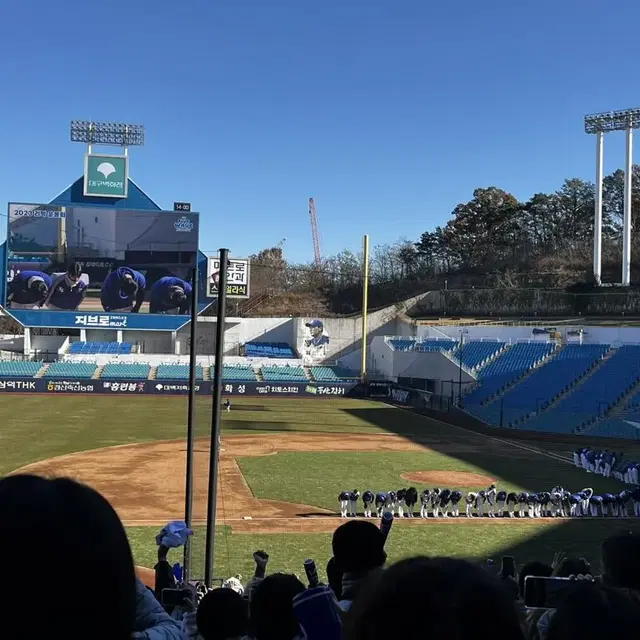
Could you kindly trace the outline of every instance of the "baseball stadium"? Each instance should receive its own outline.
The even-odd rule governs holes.
[[[48,203],[27,202],[20,193],[8,205],[8,238],[0,250],[8,276],[0,282],[0,439],[0,472],[73,477],[97,490],[112,504],[125,526],[141,576],[157,562],[155,536],[167,522],[185,520],[185,482],[190,388],[196,439],[193,450],[192,575],[203,575],[212,450],[216,457],[214,567],[216,577],[252,574],[252,552],[267,547],[274,570],[299,572],[305,558],[314,558],[322,571],[331,556],[331,535],[345,518],[378,518],[385,509],[396,515],[386,548],[391,561],[418,554],[455,556],[485,563],[506,553],[524,561],[562,550],[596,558],[602,540],[622,530],[640,532],[640,324],[633,319],[639,303],[633,289],[506,288],[460,284],[436,278],[384,290],[369,282],[368,237],[350,307],[315,306],[305,292],[274,289],[281,279],[281,245],[251,257],[231,255],[225,271],[218,257],[199,250],[199,215],[185,202],[156,204],[128,175],[128,157],[98,154],[100,124],[73,122],[72,140],[88,144],[84,174]],[[142,133],[129,126],[108,133],[123,148],[140,143]],[[220,315],[219,284],[226,292],[226,312]],[[314,237],[318,228],[313,199],[309,206]],[[213,437],[220,403],[220,441]],[[216,332],[222,336],[222,354],[216,353]],[[310,276],[322,277],[319,259]],[[194,353],[195,387],[189,376]]]

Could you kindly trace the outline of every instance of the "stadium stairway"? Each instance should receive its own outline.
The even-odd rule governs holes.
[[[265,380],[262,371],[261,367],[256,368],[258,369],[254,369],[255,374],[257,379],[259,382],[264,382]]]
[[[211,367],[207,366],[203,366],[203,380],[211,380]]]
[[[540,406],[536,406],[535,414],[538,416],[544,416],[546,411],[554,408],[565,399],[568,395],[572,393],[591,377],[596,374],[598,370],[613,354],[614,350],[610,349],[601,358],[594,360],[592,365],[581,375],[576,372],[569,386],[555,395],[548,405],[544,403]],[[533,412],[521,415],[516,419],[504,423],[507,428],[520,429],[520,425],[525,423],[532,418]],[[545,364],[549,366],[549,370],[553,370],[551,364],[555,358],[562,362],[561,354],[564,349],[571,348],[566,345],[556,350],[553,355],[554,357],[546,360]],[[545,374],[544,370],[539,367],[535,370],[541,374]]]
[[[485,406],[493,403],[505,395],[516,386],[531,376],[535,372],[556,356],[560,349],[556,349],[549,354],[549,355],[536,365],[525,371],[523,375],[513,381],[493,395],[488,398],[479,404]],[[482,385],[482,379],[481,374],[482,370],[494,361],[509,351],[512,346],[503,350],[488,362],[480,369],[476,372],[478,375],[478,382]]]
[[[472,367],[468,367],[472,372],[473,376],[483,368],[490,364],[505,353],[513,345],[506,344],[506,343],[486,360],[478,366]],[[456,346],[453,351],[450,352],[451,358],[456,364],[459,364],[459,355],[461,351],[467,343],[459,342]],[[493,344],[492,340],[489,344]]]
[[[104,365],[98,365],[92,377],[92,379],[98,379],[101,377],[104,367]]]
[[[43,378],[48,368],[49,364],[44,364],[35,375],[34,377],[37,378]]]
[[[315,377],[314,377],[310,367],[306,366],[303,366],[303,369],[310,381],[314,382],[316,381]]]
[[[640,379],[634,386],[630,388],[626,394],[612,407],[606,415],[606,417],[612,418],[616,418],[622,415],[628,407],[630,400],[640,392]]]
[[[158,367],[156,366],[152,366],[150,370],[148,379],[151,380],[156,380],[157,378],[157,371]]]
[[[572,393],[594,375],[603,365],[606,362],[614,355],[615,351],[614,349],[610,349],[603,358],[596,362],[596,364],[581,377],[576,379],[575,383],[565,391],[556,397],[541,413],[543,415],[545,411],[548,411],[553,409],[560,403],[570,394]]]

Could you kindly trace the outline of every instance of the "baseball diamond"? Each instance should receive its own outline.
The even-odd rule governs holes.
[[[239,549],[256,544],[255,536],[268,535],[276,546],[295,544],[294,561],[322,536],[328,536],[340,521],[339,492],[358,488],[357,517],[364,517],[362,495],[366,490],[390,492],[414,486],[420,494],[414,517],[397,517],[389,546],[398,558],[407,552],[406,544],[452,545],[461,555],[479,558],[491,556],[496,545],[541,544],[548,537],[562,536],[563,523],[580,524],[581,545],[594,544],[603,527],[619,527],[619,516],[570,518],[570,512],[528,516],[528,504],[521,518],[517,503],[515,517],[489,517],[489,500],[481,513],[475,503],[471,517],[466,517],[467,496],[486,491],[492,484],[508,493],[550,492],[558,485],[578,492],[588,485],[600,494],[621,491],[620,481],[598,475],[589,476],[573,463],[570,444],[497,438],[455,427],[382,402],[344,398],[332,399],[243,398],[235,400],[231,411],[223,411],[223,430],[218,491],[218,562],[233,571],[242,566]],[[20,396],[22,420],[18,421],[5,404],[0,409],[5,426],[4,437],[15,443],[0,456],[0,466],[5,472],[71,476],[100,490],[111,502],[129,530],[139,564],[153,566],[151,534],[169,520],[183,518],[185,440],[179,437],[185,401],[177,397],[154,398],[139,396],[125,399],[129,420],[126,424],[112,413],[120,401],[117,396],[64,397]],[[209,441],[207,435],[210,400],[200,399],[197,407],[199,436],[195,452],[196,470],[194,515],[196,532],[195,549],[201,546],[205,512]],[[461,494],[460,517],[435,516],[431,502],[426,518],[419,517],[423,493],[436,487]],[[627,519],[628,527],[637,528],[636,520]]]

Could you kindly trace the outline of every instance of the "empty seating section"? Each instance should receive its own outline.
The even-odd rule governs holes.
[[[305,382],[309,380],[303,368],[295,366],[270,366],[262,365],[262,374],[265,381],[300,382]]]
[[[42,367],[44,363],[40,362],[11,360],[13,361],[0,361],[0,377],[7,377],[16,378],[23,377],[25,378],[34,377]]]
[[[143,363],[111,363],[104,366],[103,370],[100,377],[107,379],[138,379],[143,380],[148,378],[151,369],[150,365]]]
[[[288,343],[276,342],[249,342],[245,343],[246,357],[265,357],[270,358],[293,359],[297,357],[292,347]]]
[[[548,432],[569,433],[605,414],[613,404],[619,401],[640,378],[640,346],[623,345],[586,380],[550,410],[541,413],[519,426],[521,428]]]
[[[444,339],[440,340],[436,339],[432,339],[415,342],[415,351],[420,352],[429,352],[452,351],[458,343],[453,340],[448,340]]]
[[[627,420],[630,420],[636,422],[640,422],[640,391],[637,391],[627,400],[626,405],[622,413],[622,417]]]
[[[475,414],[491,423],[497,425],[508,426],[527,418],[534,412],[544,410],[557,396],[566,391],[591,369],[610,348],[604,345],[569,345],[559,350],[551,360],[536,370],[527,378],[506,392],[501,402],[495,402],[483,407]]]
[[[328,382],[335,381],[340,381],[341,379],[336,373],[333,368],[326,366],[311,366],[310,370],[313,377],[316,381]]]
[[[464,402],[467,407],[480,404],[520,378],[529,370],[536,366],[553,352],[555,344],[546,342],[533,342],[529,343],[518,343],[509,348],[478,371],[478,378],[481,384],[466,396]]]
[[[310,369],[312,376],[316,381],[323,382],[337,382],[356,378],[358,373],[337,367],[323,366],[312,366]]]
[[[640,440],[640,429],[620,418],[605,419],[596,423],[587,430],[583,432],[585,436],[589,437],[594,436],[598,437],[617,438]]]
[[[188,380],[190,375],[190,370],[189,365],[179,364],[162,364],[157,367],[156,374],[156,378],[160,380]],[[203,370],[202,366],[198,365],[196,367],[196,379],[203,380]]]
[[[451,339],[433,339],[417,340],[413,338],[389,338],[387,341],[393,350],[397,351],[412,352],[410,351],[421,352],[429,352],[452,351],[458,343]]]
[[[416,340],[412,338],[389,338],[387,341],[388,343],[394,351],[413,351],[415,346]]]
[[[252,367],[248,365],[224,365],[223,370],[223,380],[228,381],[239,381],[256,382],[256,375]],[[215,369],[212,365],[211,370],[211,376],[213,379]]]
[[[50,364],[44,373],[44,377],[53,378],[91,378],[95,373],[98,366],[94,363],[72,362],[55,362]]]
[[[482,366],[504,348],[505,342],[489,341],[470,341],[460,346],[454,354],[457,359],[461,361],[463,365],[472,370]]]
[[[120,355],[125,354],[130,354],[132,351],[132,345],[129,343],[107,342],[89,342],[77,341],[70,344],[69,354],[116,354]]]

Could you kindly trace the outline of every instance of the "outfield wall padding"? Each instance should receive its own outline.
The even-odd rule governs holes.
[[[50,393],[91,394],[96,393],[105,394],[114,393],[132,395],[187,395],[190,386],[186,380],[143,380],[110,380],[100,379],[2,378],[0,382],[0,393]],[[320,397],[337,397],[349,395],[356,383],[321,383],[317,382],[301,383],[294,382],[279,383],[275,382],[227,381],[223,383],[223,396]],[[213,395],[213,381],[198,381],[195,392],[199,395]]]

